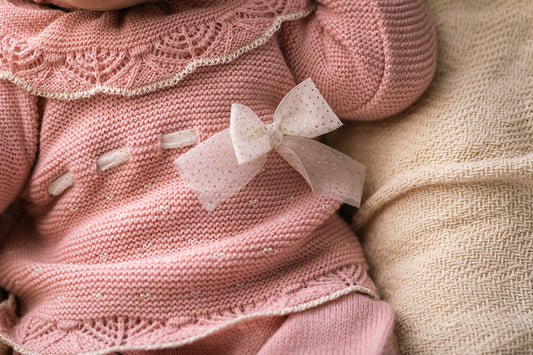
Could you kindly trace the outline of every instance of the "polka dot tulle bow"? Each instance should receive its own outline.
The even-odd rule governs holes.
[[[276,109],[273,118],[273,123],[265,125],[261,120],[249,107],[233,103],[231,110],[230,127],[214,135],[178,158],[175,163],[187,186],[194,190],[203,206],[210,211],[240,190],[262,170],[270,150],[274,149],[306,180],[314,193],[334,198],[354,206],[359,207],[364,175],[364,166],[342,153],[312,139],[336,129],[342,125],[311,80],[307,79],[291,90],[282,100]]]

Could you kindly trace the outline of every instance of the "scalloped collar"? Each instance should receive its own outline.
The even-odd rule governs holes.
[[[65,11],[31,3],[26,0],[0,0],[0,78],[11,81],[36,95],[60,99],[73,99],[91,96],[98,93],[125,95],[137,95],[174,85],[199,67],[230,62],[242,54],[263,44],[277,31],[282,23],[309,15],[315,9],[309,0],[186,0],[151,3],[124,10],[104,12],[82,11]]]

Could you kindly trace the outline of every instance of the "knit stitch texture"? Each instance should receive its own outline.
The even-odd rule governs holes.
[[[428,85],[435,67],[435,40],[431,21],[420,0],[326,1],[314,4],[305,0],[223,0],[158,2],[115,12],[62,11],[21,0],[0,0],[0,209],[3,213],[0,285],[11,294],[0,310],[1,338],[22,353],[92,353],[173,347],[191,342],[251,318],[288,314],[308,309],[356,291],[376,297],[359,244],[347,225],[335,214],[340,202],[313,195],[305,181],[276,152],[270,152],[264,170],[243,189],[212,212],[203,209],[193,191],[186,188],[172,162],[191,147],[162,148],[161,137],[170,133],[193,130],[200,143],[228,126],[232,103],[248,105],[265,123],[270,123],[278,102],[295,85],[310,76],[334,111],[345,119],[378,119],[407,107]],[[108,153],[123,160],[103,169]]]

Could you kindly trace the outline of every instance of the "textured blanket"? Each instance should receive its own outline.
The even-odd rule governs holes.
[[[354,226],[362,238],[373,276],[385,300],[391,303],[396,313],[400,352],[407,354],[523,354],[533,352],[533,5],[530,0],[463,0],[427,0],[427,4],[436,22],[439,51],[436,77],[428,92],[408,111],[386,121],[347,124],[343,132],[331,138],[335,145],[365,164],[368,169],[364,203],[354,218]]]

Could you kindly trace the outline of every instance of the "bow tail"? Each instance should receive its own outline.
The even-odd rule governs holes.
[[[361,199],[364,180],[365,167],[350,157],[332,148],[311,139],[291,136],[286,136],[277,150],[286,161],[301,174],[310,186],[314,193],[326,196],[340,200],[352,206],[359,207]]]
[[[204,208],[209,211],[213,210],[221,203],[232,196],[240,190],[258,174],[266,161],[266,155],[244,164],[239,164],[235,155],[229,130],[227,129],[216,134],[179,157],[174,163],[184,181],[186,186],[195,191]]]

